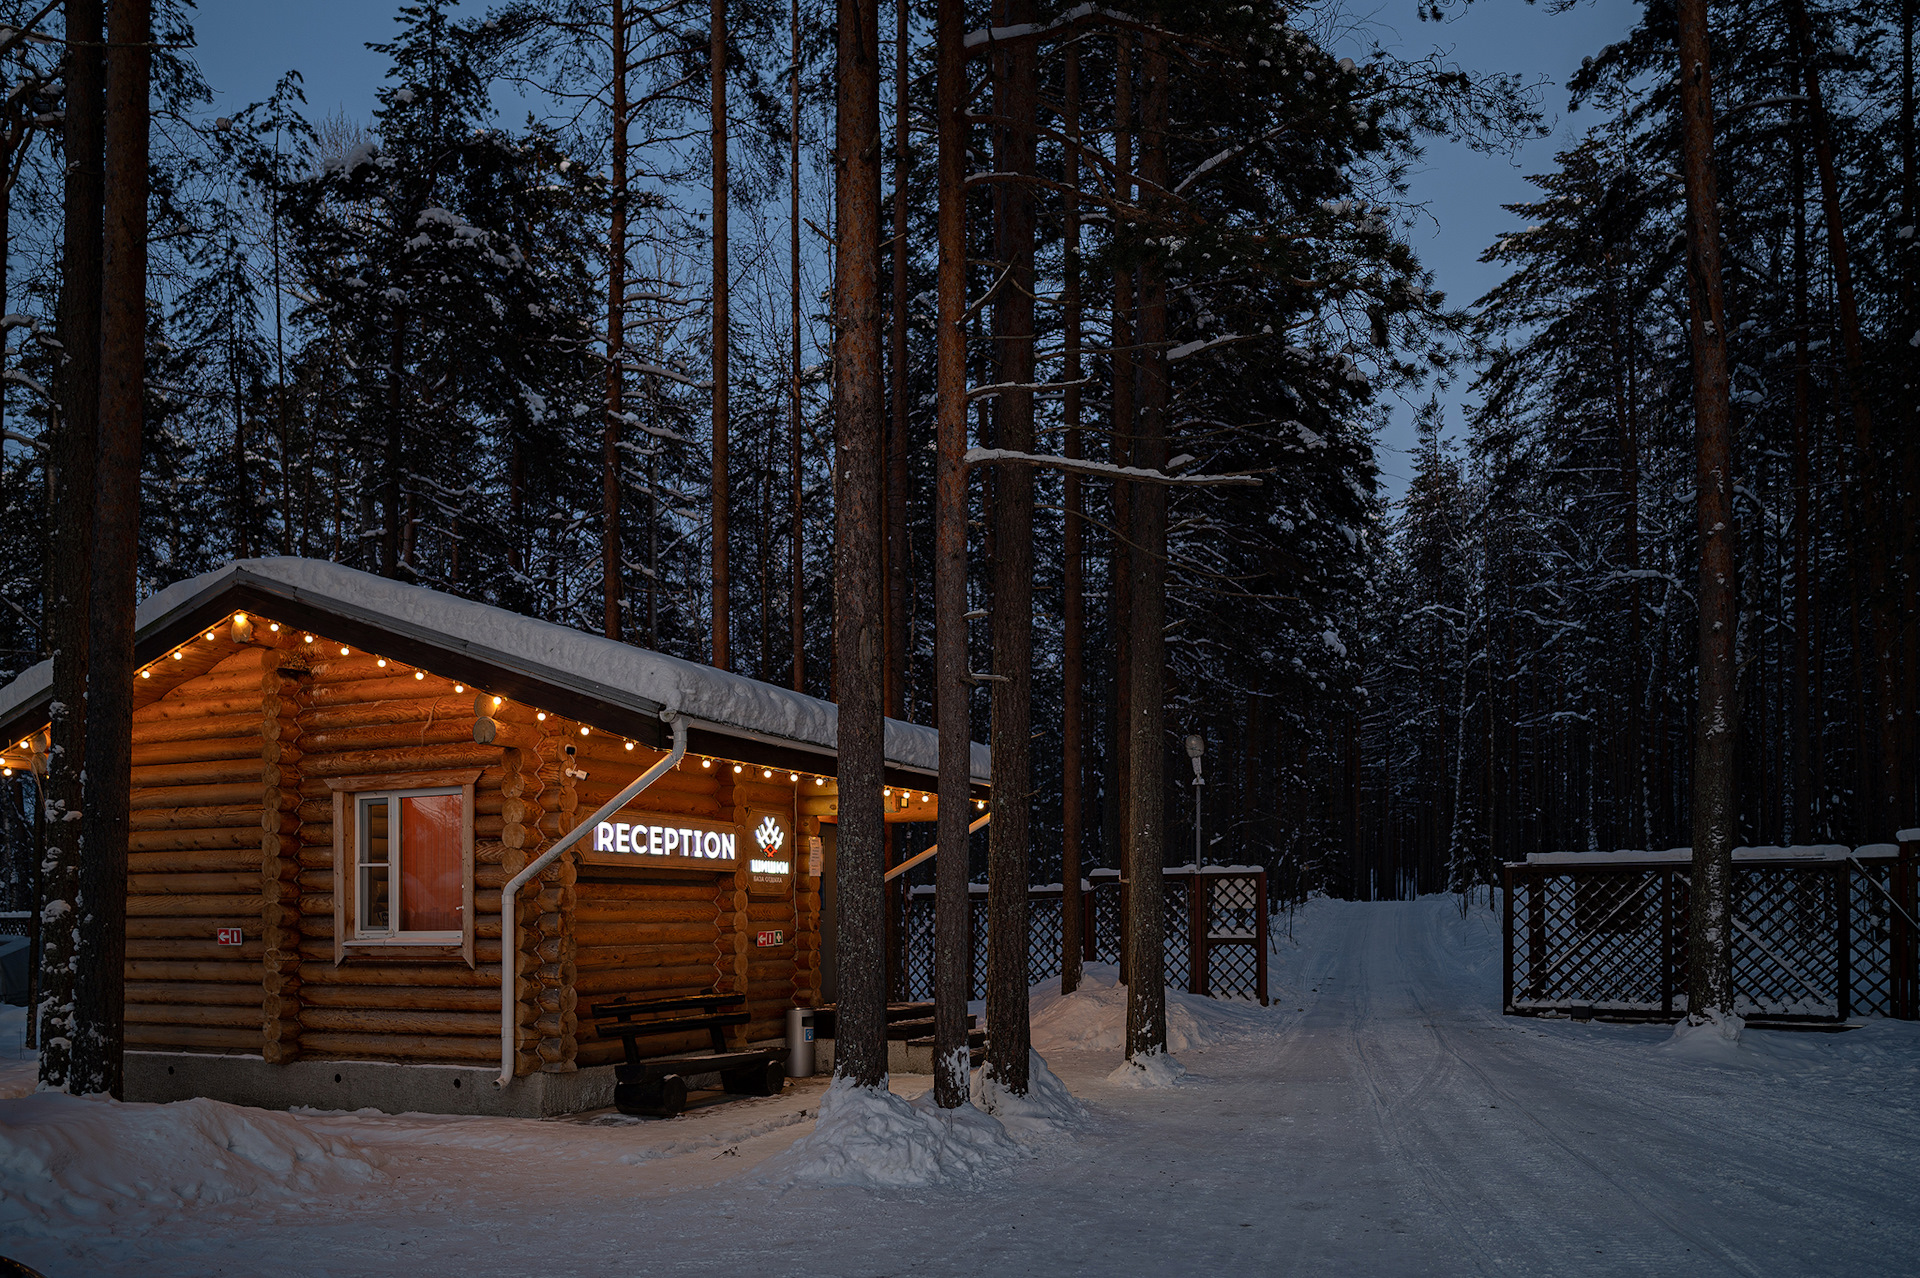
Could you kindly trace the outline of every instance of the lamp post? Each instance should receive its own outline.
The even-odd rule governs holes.
[[[1192,764],[1194,779],[1195,810],[1194,815],[1195,867],[1197,872],[1203,862],[1202,851],[1202,824],[1201,803],[1204,780],[1202,773],[1202,760],[1205,749],[1204,737],[1197,733],[1188,735],[1185,739],[1186,752]]]

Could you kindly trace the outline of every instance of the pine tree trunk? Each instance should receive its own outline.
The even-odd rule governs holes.
[[[620,444],[624,413],[624,326],[626,303],[626,238],[629,206],[628,173],[629,127],[627,25],[624,0],[611,0],[609,35],[611,70],[611,146],[609,231],[608,235],[605,406],[603,449],[603,545],[602,550],[603,634],[616,641],[623,637],[623,594]]]
[[[1132,612],[1132,580],[1129,543],[1132,519],[1132,487],[1118,482],[1112,486],[1112,532],[1109,537],[1110,629],[1113,639],[1114,703],[1111,784],[1114,795],[1111,855],[1124,876],[1130,873],[1132,767],[1131,762],[1131,632],[1127,622]],[[1110,323],[1110,462],[1120,465],[1139,465],[1134,455],[1135,382],[1131,312],[1133,305],[1131,271],[1124,266],[1114,269]],[[1114,201],[1122,209],[1132,201],[1132,45],[1127,35],[1116,36],[1114,99]],[[1118,220],[1108,222],[1115,236],[1122,232]],[[1120,974],[1124,980],[1128,972],[1123,960]]]
[[[102,367],[89,642],[86,765],[89,782],[83,827],[79,928],[81,961],[76,979],[71,1086],[76,1093],[123,1095],[124,1006],[123,991],[130,789],[134,614],[140,521],[140,471],[145,382],[150,0],[115,0],[110,13],[105,132],[105,192],[102,288]]]
[[[1164,1052],[1167,1043],[1164,966],[1164,665],[1166,593],[1167,493],[1163,485],[1137,485],[1132,496],[1132,612],[1123,622],[1130,628],[1131,780],[1127,962],[1129,985],[1126,1049],[1128,1058]],[[1165,466],[1170,392],[1166,354],[1167,298],[1163,259],[1150,253],[1140,261],[1139,340],[1140,401],[1134,464],[1157,470]],[[1168,65],[1160,34],[1151,32],[1142,38],[1141,176],[1143,191],[1162,192],[1170,189]],[[1167,214],[1157,195],[1144,200],[1151,216]]]
[[[101,0],[68,0],[65,16],[69,49],[65,82],[64,255],[59,334],[64,356],[61,372],[61,414],[52,449],[53,484],[46,612],[53,669],[50,758],[44,798],[46,847],[43,863],[40,977],[36,1018],[42,1045],[38,1078],[43,1088],[73,1091],[72,1047],[76,969],[81,959],[76,910],[80,892],[89,630],[96,455],[100,402],[100,342],[103,236],[104,20]]]
[[[1792,205],[1793,355],[1792,462],[1793,487],[1792,552],[1794,589],[1793,682],[1791,716],[1791,814],[1786,836],[1788,844],[1816,842],[1817,799],[1812,780],[1811,756],[1813,752],[1811,706],[1813,601],[1809,547],[1811,516],[1811,380],[1809,354],[1807,249],[1804,178],[1804,151],[1797,122],[1791,134],[1790,190]]]
[[[1033,790],[1031,760],[1031,707],[1034,480],[1030,466],[999,466],[993,489],[994,556],[993,657],[991,768],[995,792],[995,817],[989,828],[989,892],[987,1015],[988,1070],[1001,1086],[1018,1096],[1027,1093],[1030,1039],[1028,970],[1030,823]],[[1031,47],[1010,46],[995,53],[996,170],[1015,179],[995,186],[995,258],[1007,274],[993,305],[996,381],[1011,388],[1034,382],[1034,196],[1026,180],[1035,172],[1038,66]],[[1006,389],[993,400],[997,447],[1020,452],[1034,451],[1034,396],[1030,389]],[[1004,0],[997,6],[1000,25],[1017,27],[1034,19],[1032,0]]]
[[[884,1087],[886,1074],[883,890],[883,603],[880,576],[871,570],[880,559],[881,442],[885,419],[878,269],[880,198],[877,5],[871,0],[838,0],[836,172],[838,190],[835,358],[835,654],[841,806],[838,831],[839,990],[835,1072],[863,1087]]]
[[[1072,994],[1080,983],[1084,940],[1082,927],[1081,850],[1083,828],[1082,757],[1084,662],[1084,578],[1081,480],[1071,472],[1064,476],[1062,670],[1062,914],[1061,993]],[[1065,235],[1063,297],[1064,454],[1072,459],[1082,456],[1081,417],[1081,349],[1080,218],[1076,194],[1080,180],[1079,131],[1080,92],[1078,44],[1070,44],[1065,52],[1063,129],[1068,140],[1063,157]]]
[[[730,670],[729,624],[730,616],[728,538],[729,516],[729,420],[728,397],[730,335],[728,306],[730,290],[728,251],[727,0],[712,0],[710,36],[711,116],[712,319],[711,562],[712,666]]]
[[[804,584],[804,532],[802,454],[801,332],[800,95],[800,0],[793,0],[790,15],[791,62],[789,78],[789,199],[790,341],[789,364],[790,596],[791,687],[804,693],[806,685]]]
[[[1694,1020],[1733,1012],[1730,891],[1737,792],[1736,756],[1737,714],[1735,542],[1728,356],[1721,270],[1720,225],[1714,155],[1707,0],[1678,0],[1682,160],[1687,200],[1688,273],[1697,447],[1697,523],[1700,548],[1698,599],[1699,688],[1693,766],[1692,838],[1693,858],[1689,948],[1689,1014]]]
[[[965,310],[967,285],[964,180],[966,169],[966,71],[963,0],[939,0],[937,11],[937,245],[935,595],[935,714],[940,743],[935,908],[934,983],[934,1092],[939,1107],[954,1108],[968,1101],[970,1065],[966,1017],[971,968],[968,940],[968,818],[971,771],[967,642],[967,476],[963,458],[967,445]]]
[[[909,607],[907,490],[909,482],[908,323],[909,292],[908,183],[910,172],[909,7],[905,0],[896,0],[894,67],[894,184],[892,214],[890,337],[891,420],[886,442],[886,586],[886,713],[897,718],[906,718]]]

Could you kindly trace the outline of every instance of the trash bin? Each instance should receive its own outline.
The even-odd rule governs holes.
[[[787,1034],[788,1058],[786,1072],[789,1077],[798,1078],[811,1077],[815,1071],[815,1011],[810,1008],[790,1008],[787,1013]]]

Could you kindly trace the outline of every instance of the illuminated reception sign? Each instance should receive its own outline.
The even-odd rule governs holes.
[[[671,814],[621,812],[613,819],[596,824],[590,841],[583,841],[582,860],[598,864],[692,869],[731,872],[739,865],[739,837],[737,827]]]
[[[763,894],[784,894],[791,882],[793,856],[795,851],[791,814],[777,809],[755,809],[749,810],[746,824],[751,888]]]

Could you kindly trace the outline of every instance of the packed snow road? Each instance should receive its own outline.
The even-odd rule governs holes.
[[[1497,1015],[1498,952],[1485,907],[1464,920],[1448,900],[1359,905],[1315,901],[1276,954],[1276,1007],[1265,1010],[1175,999],[1176,1045],[1190,1073],[1175,1088],[1129,1090],[1109,1082],[1119,993],[1096,976],[1075,1000],[1036,997],[1036,1041],[1090,1115],[1073,1131],[1033,1137],[1013,1163],[919,1191],[767,1183],[761,1166],[811,1127],[822,1093],[817,1081],[783,1097],[698,1110],[670,1123],[542,1123],[414,1116],[262,1114],[233,1110],[208,1130],[241,1152],[265,1145],[293,1151],[299,1175],[268,1177],[280,1190],[203,1167],[126,1169],[130,1110],[90,1103],[85,1130],[52,1153],[33,1154],[31,1101],[0,1101],[0,1249],[52,1274],[1911,1274],[1920,1265],[1920,1031],[1882,1021],[1843,1035],[1750,1033],[1739,1043],[1673,1039],[1666,1029],[1548,1023]],[[291,1129],[235,1141],[232,1113]],[[926,1080],[895,1079],[897,1090],[923,1091]],[[45,1192],[27,1187],[29,1174],[54,1182]]]

